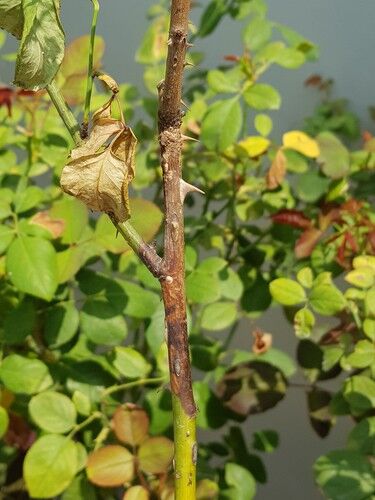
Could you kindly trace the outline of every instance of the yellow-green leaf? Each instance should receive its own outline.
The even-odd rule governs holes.
[[[303,132],[299,131],[291,131],[283,134],[283,146],[286,148],[292,149],[308,157],[313,158],[317,158],[320,153],[319,145],[316,141]]]

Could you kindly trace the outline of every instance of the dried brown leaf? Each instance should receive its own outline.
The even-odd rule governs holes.
[[[271,190],[276,189],[280,185],[284,178],[286,173],[286,159],[284,154],[280,149],[277,153],[275,158],[267,174],[266,178],[267,188]]]
[[[63,169],[61,179],[61,186],[64,191],[80,199],[91,209],[107,213],[120,222],[127,220],[130,216],[128,193],[128,186],[135,174],[135,152],[137,141],[131,129],[122,122],[111,117],[112,98],[94,114],[92,130],[89,137],[86,141],[71,152],[71,160]]]

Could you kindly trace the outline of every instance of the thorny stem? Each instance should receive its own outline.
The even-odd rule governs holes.
[[[93,84],[93,70],[94,52],[95,38],[97,22],[100,6],[98,0],[91,0],[93,7],[93,12],[91,28],[90,41],[89,47],[88,68],[87,74],[86,93],[84,111],[83,122],[81,132],[81,137],[86,139],[87,134],[89,119],[91,99]]]
[[[165,214],[164,257],[166,276],[161,280],[163,300],[164,304],[173,410],[175,454],[174,460],[175,468],[175,500],[192,500],[196,498],[195,483],[197,452],[195,415],[196,411],[192,389],[191,370],[188,345],[186,313],[184,254],[184,229],[183,202],[180,197],[180,191],[182,164],[181,107],[182,84],[186,50],[188,46],[187,41],[190,0],[172,0],[165,78],[159,86],[159,108],[158,117],[161,166],[163,171],[163,183]]]

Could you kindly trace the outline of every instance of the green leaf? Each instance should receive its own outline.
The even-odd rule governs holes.
[[[359,422],[350,433],[348,437],[348,448],[366,455],[375,455],[375,417],[369,417]]]
[[[296,305],[305,301],[306,299],[306,295],[304,290],[300,284],[292,280],[284,278],[279,278],[274,280],[270,284],[270,291],[273,299],[283,305],[288,306]]]
[[[226,268],[219,270],[218,277],[220,281],[220,289],[222,297],[235,301],[239,300],[241,298],[243,291],[243,285],[241,280],[237,273],[232,269],[228,267],[224,267]]]
[[[151,318],[151,320],[146,330],[145,335],[148,346],[155,357],[158,353],[161,345],[165,340],[165,336],[164,329],[165,329],[164,322],[164,308],[163,303],[159,303],[158,307],[155,310]]]
[[[7,411],[4,407],[0,406],[0,439],[3,438],[3,437],[7,431],[9,423],[9,417]]]
[[[115,347],[115,358],[113,364],[122,375],[128,378],[134,379],[139,378],[143,378],[147,376],[151,370],[151,366],[142,355],[136,350],[130,347],[121,347]]]
[[[29,359],[17,354],[12,354],[3,359],[0,369],[0,377],[7,389],[17,394],[34,394],[43,391],[52,385],[53,381],[49,373],[47,366],[42,362],[36,359]]]
[[[247,351],[236,350],[232,360],[231,364],[234,365],[248,361],[256,361],[256,360],[271,364],[282,372],[284,376],[288,378],[295,374],[296,370],[296,365],[293,359],[289,355],[278,349],[274,348],[270,348],[269,350],[264,353],[260,354],[255,354],[251,352]]]
[[[309,171],[299,176],[295,188],[296,196],[301,200],[309,203],[313,203],[320,199],[327,191],[328,187],[330,183],[330,180],[323,176],[319,174],[319,172],[313,170],[309,170]]]
[[[198,30],[198,36],[202,38],[210,34],[216,27],[224,15],[226,11],[226,4],[225,0],[212,0],[207,6],[202,15],[200,23]]]
[[[15,84],[20,87],[35,90],[39,90],[46,87],[54,78],[59,68],[64,56],[64,47],[65,39],[64,34],[59,17],[59,0],[23,0],[22,6],[25,21],[20,45],[17,57],[15,77]]]
[[[226,72],[215,69],[208,72],[207,77],[207,82],[211,89],[217,93],[235,93],[239,92],[240,88],[241,81],[243,78],[243,73],[235,68]]]
[[[125,292],[126,298],[126,304],[124,310],[125,315],[128,315],[137,318],[150,318],[161,301],[158,295],[133,283],[120,280],[117,280],[117,282]],[[109,297],[112,295],[109,291]]]
[[[153,474],[166,473],[172,462],[174,453],[174,446],[172,441],[162,435],[157,437],[150,437],[142,443],[138,451],[139,466],[142,471]]]
[[[284,47],[275,54],[273,61],[277,64],[285,68],[294,69],[298,68],[305,63],[306,59],[304,54],[299,50],[292,48]]]
[[[313,328],[315,324],[315,318],[313,314],[308,308],[303,308],[297,311],[294,317],[294,327],[297,337],[302,338],[306,338],[310,336]]]
[[[80,321],[82,331],[90,340],[96,344],[113,345],[118,345],[124,340],[127,335],[127,326],[123,316],[119,314],[107,300],[98,298],[99,299],[88,299],[85,303],[81,312]]]
[[[23,191],[19,193],[21,194],[16,194],[14,202],[15,204],[15,210],[17,214],[25,212],[39,205],[44,198],[44,191],[40,188],[36,186],[29,186]]]
[[[204,310],[201,319],[201,326],[205,329],[213,331],[220,330],[224,329],[228,327],[236,320],[237,312],[236,304],[233,302],[216,302],[206,306]]]
[[[348,151],[335,135],[330,132],[321,132],[317,137],[320,150],[320,154],[318,158],[318,162],[321,166],[323,172],[328,178],[337,179],[344,177],[349,172],[350,166],[350,157]]]
[[[234,143],[237,139],[242,127],[242,113],[238,98],[237,96],[229,99],[217,101],[210,106],[202,121],[201,138],[202,142],[208,149],[223,151],[228,147]]]
[[[368,338],[374,342],[375,342],[375,321],[374,319],[366,318],[363,323],[363,330],[365,334]]]
[[[36,322],[36,312],[34,302],[29,297],[25,297],[10,313],[5,316],[4,325],[4,341],[8,344],[15,344],[22,343],[28,335],[32,335],[33,334]]]
[[[310,267],[305,267],[301,269],[300,269],[297,274],[297,279],[303,287],[307,288],[311,288],[313,283],[313,277],[314,279],[313,273]]]
[[[271,132],[273,127],[273,123],[271,118],[267,115],[262,113],[256,115],[254,121],[254,125],[256,130],[263,136],[268,136]]]
[[[15,236],[15,230],[12,228],[8,226],[4,225],[0,225],[0,255],[4,253],[5,251],[9,246],[13,240]]]
[[[52,391],[47,391],[33,397],[30,401],[29,406],[29,412],[34,422],[43,430],[50,433],[62,434],[71,430],[74,426],[76,422],[76,410],[72,401],[66,395]]]
[[[327,316],[333,315],[343,310],[346,305],[346,301],[344,296],[340,290],[332,284],[326,283],[322,283],[313,286],[311,293],[309,297],[309,302],[314,310],[318,313],[322,315]]]
[[[375,318],[375,287],[372,287],[371,289],[366,292],[364,303],[365,307],[365,312],[366,316],[370,316],[371,318]]]
[[[266,19],[262,17],[254,17],[245,27],[242,34],[242,38],[245,45],[251,52],[255,52],[260,48],[271,38],[272,32],[272,26],[271,22]]]
[[[64,231],[61,239],[62,243],[69,244],[76,244],[79,240],[88,224],[88,211],[85,205],[76,198],[64,194],[61,200],[54,203],[50,211],[51,218],[62,219],[64,222]]]
[[[275,88],[268,84],[256,83],[247,89],[244,93],[244,98],[246,102],[250,107],[261,110],[264,109],[271,109],[275,110],[280,108],[281,102],[281,98],[279,92]]]
[[[339,347],[333,346],[325,346],[323,349],[323,357],[322,366],[323,370],[327,372],[337,364],[340,360],[343,355],[344,352],[342,347],[340,345]]]
[[[153,202],[139,198],[130,198],[131,223],[144,240],[149,241],[153,239],[159,230],[163,217],[162,212]],[[131,249],[123,238],[116,236],[116,230],[107,215],[103,215],[98,218],[95,230],[95,240],[108,251],[118,254]]]
[[[79,325],[79,314],[74,304],[68,302],[57,304],[47,310],[44,325],[44,336],[50,348],[56,348],[66,343],[74,337]]]
[[[165,59],[167,48],[167,39],[168,21],[166,16],[159,16],[150,23],[148,28],[143,36],[141,45],[136,52],[135,60],[142,64],[152,64],[152,65]]]
[[[126,448],[118,445],[108,445],[96,450],[89,455],[87,465],[87,475],[90,481],[98,486],[105,487],[113,487],[122,486],[124,483],[132,480],[134,475],[134,457]]]
[[[205,304],[217,301],[220,297],[220,284],[218,278],[214,275],[203,271],[195,270],[186,278],[186,292],[188,300],[194,303],[200,303]]]
[[[49,241],[40,238],[24,236],[21,235],[10,244],[7,254],[6,263],[7,270],[14,285],[21,291],[48,301],[53,298],[57,285],[57,262],[55,249]]]
[[[77,471],[77,449],[74,441],[66,437],[58,435],[51,434],[43,436],[37,440],[27,452],[24,463],[24,477],[29,495],[33,498],[47,498],[59,496],[66,489],[73,479]]]
[[[61,497],[61,500],[97,500],[97,497],[94,486],[89,483],[85,475],[80,474],[75,477],[69,486],[64,492]]]
[[[345,500],[362,500],[370,497],[375,490],[375,478],[371,464],[366,457],[355,451],[339,450],[335,450],[319,458],[314,465],[314,470],[315,478],[318,484],[322,489],[327,498]]]
[[[374,363],[375,357],[375,344],[367,340],[360,340],[355,344],[354,348],[354,352],[349,355],[346,359],[346,363],[355,368],[365,368],[370,365]]]
[[[251,473],[246,469],[237,464],[228,462],[225,466],[225,480],[228,485],[232,487],[237,492],[235,497],[239,500],[250,500],[255,497],[256,489],[256,484],[254,479]]]
[[[0,0],[0,28],[5,30],[13,35],[19,40],[22,36],[22,32],[23,28],[24,20],[21,3],[21,0]]]
[[[273,452],[279,445],[279,436],[276,431],[270,430],[264,430],[262,431],[258,431],[254,433],[253,447],[260,451],[269,452]]]
[[[375,381],[363,375],[356,375],[347,379],[344,384],[344,398],[349,404],[352,410],[357,413],[362,413],[375,408]]]
[[[370,267],[359,267],[353,270],[346,274],[345,280],[349,283],[360,288],[365,288],[363,289],[369,288],[373,286],[375,281],[375,274],[374,270]]]

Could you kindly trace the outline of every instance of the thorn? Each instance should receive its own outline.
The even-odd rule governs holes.
[[[189,108],[187,104],[181,99],[180,101],[183,106],[188,110],[189,110]]]
[[[183,140],[189,140],[197,142],[201,142],[199,140],[189,136],[187,136],[183,134],[181,134],[182,141]]]
[[[194,46],[194,44],[187,42],[186,45],[187,48],[190,48]]]
[[[193,67],[197,66],[195,64],[191,62],[185,61],[184,63],[184,67],[190,66]]]
[[[181,203],[184,203],[185,198],[188,193],[191,192],[197,192],[204,195],[206,193],[197,187],[188,183],[182,179],[180,179],[180,195]]]
[[[172,45],[173,42],[171,38],[170,37],[167,41],[167,45],[169,46]]]

